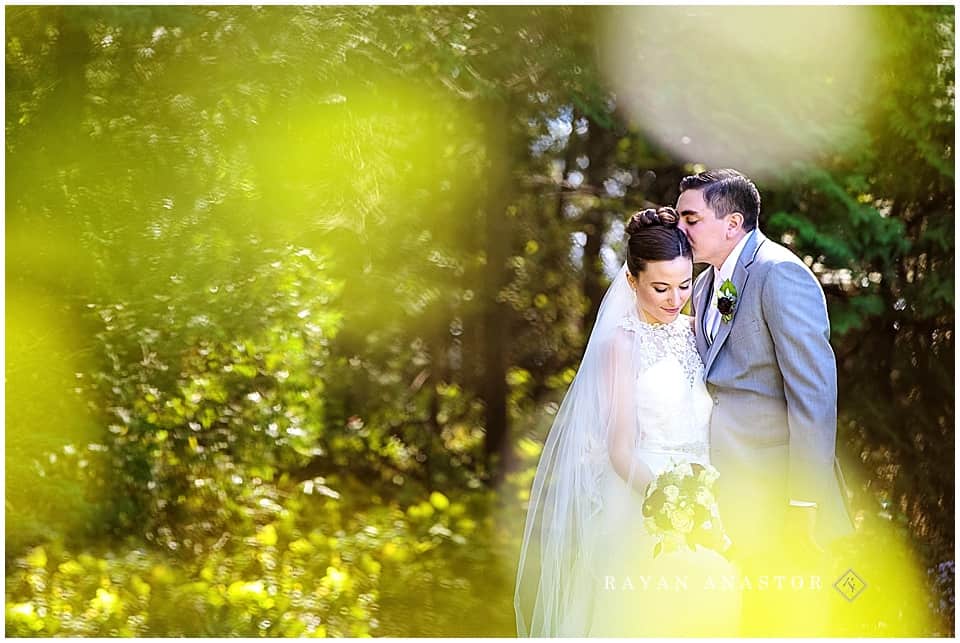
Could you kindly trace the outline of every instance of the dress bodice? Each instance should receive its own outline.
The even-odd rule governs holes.
[[[666,324],[652,324],[643,321],[632,311],[621,323],[622,327],[637,334],[637,356],[639,367],[636,380],[637,448],[647,450],[685,454],[705,463],[709,450],[708,445],[709,423],[713,403],[703,381],[703,365],[696,347],[689,316],[680,315],[673,322]]]

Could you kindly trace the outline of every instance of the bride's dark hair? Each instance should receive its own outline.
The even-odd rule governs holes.
[[[650,208],[634,213],[626,225],[625,232],[628,236],[627,249],[627,265],[630,273],[635,277],[646,268],[647,263],[653,261],[670,261],[681,256],[688,258],[692,261],[693,255],[689,240],[684,232],[678,227],[679,215],[673,207],[662,207],[657,209]]]

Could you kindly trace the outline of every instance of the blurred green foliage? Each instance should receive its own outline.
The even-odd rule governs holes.
[[[360,636],[511,635],[513,578],[526,500],[544,437],[572,378],[611,271],[620,266],[622,224],[633,209],[674,202],[678,182],[703,159],[679,157],[625,111],[595,50],[614,11],[592,7],[186,7],[10,6],[6,10],[6,251],[7,255],[6,572],[8,636]],[[824,122],[818,156],[770,169],[762,160],[775,131],[735,141],[744,172],[762,177],[763,229],[807,259],[826,289],[840,373],[841,448],[867,535],[877,523],[895,525],[928,567],[936,634],[953,632],[954,385],[954,17],[950,7],[861,7],[874,30],[862,64],[876,70],[863,103],[844,112],[843,128]],[[865,625],[855,633],[919,635],[914,614]],[[771,124],[784,121],[773,90],[753,99]],[[640,26],[692,27],[682,9],[645,26],[643,8],[635,8]],[[660,101],[683,101],[683,78],[651,88]],[[655,61],[674,32],[640,38]],[[864,535],[858,551],[864,561],[880,549]],[[794,47],[786,63],[817,67]],[[738,123],[735,103],[716,117]]]

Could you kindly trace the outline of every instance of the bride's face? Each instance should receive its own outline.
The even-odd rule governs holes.
[[[657,261],[647,263],[645,270],[641,271],[635,279],[629,278],[631,285],[635,289],[638,306],[646,321],[652,323],[669,323],[675,320],[680,311],[689,299],[692,292],[692,260],[681,256],[669,261]]]

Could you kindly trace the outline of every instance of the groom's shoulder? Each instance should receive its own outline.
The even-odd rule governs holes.
[[[801,259],[788,248],[773,240],[768,237],[764,236],[763,241],[758,248],[756,259],[758,261],[778,263],[784,261],[803,263]]]
[[[768,269],[773,268],[781,264],[792,264],[802,267],[805,271],[810,272],[809,268],[804,261],[788,248],[766,237],[763,242],[759,247],[755,256],[754,263],[765,267]]]
[[[804,279],[803,275],[819,285],[819,281],[805,261],[788,248],[766,237],[758,249],[754,262],[755,266],[760,267],[760,271],[766,279],[780,275],[789,274],[796,278]]]

